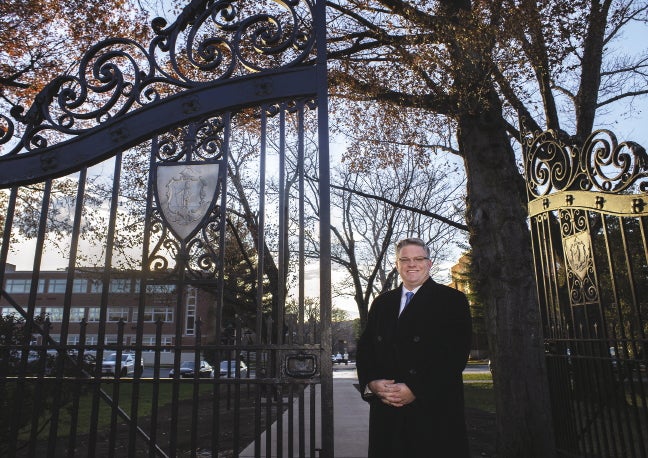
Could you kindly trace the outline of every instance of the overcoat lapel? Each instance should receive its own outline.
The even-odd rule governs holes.
[[[434,284],[433,280],[427,279],[413,297],[410,302],[400,315],[399,322],[403,322],[408,320],[409,315],[414,314],[414,312],[417,308],[422,306],[423,297],[428,296],[431,292],[433,288]],[[402,284],[401,286],[401,295],[402,293]],[[399,293],[399,299],[401,296]]]
[[[387,312],[389,319],[393,319],[396,323],[399,318],[400,305],[400,301],[402,296],[402,285],[395,290],[399,293],[394,294],[394,298],[389,307]]]

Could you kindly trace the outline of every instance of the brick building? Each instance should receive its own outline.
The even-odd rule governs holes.
[[[141,272],[115,271],[105,281],[102,273],[95,269],[79,269],[74,275],[68,300],[69,323],[66,340],[68,345],[79,345],[81,336],[82,320],[86,322],[85,345],[99,345],[99,336],[103,333],[103,342],[108,345],[118,344],[120,320],[123,326],[121,343],[126,347],[137,345],[137,328],[140,299],[144,302],[142,344],[145,348],[154,346],[167,347],[169,352],[174,345],[195,345],[199,316],[201,321],[200,335],[203,343],[208,342],[213,333],[213,321],[214,299],[208,292],[190,286],[178,301],[175,284],[147,282],[145,290],[141,295]],[[63,270],[40,272],[34,296],[30,299],[33,278],[31,271],[16,271],[14,266],[8,264],[5,274],[2,297],[0,301],[0,315],[18,314],[15,303],[26,312],[33,306],[35,316],[47,317],[51,324],[49,334],[56,342],[60,342],[65,313],[68,272]],[[34,333],[34,344],[43,344],[42,337],[39,333]],[[181,329],[179,341],[175,341],[178,325]],[[159,342],[157,341],[158,327],[160,325]],[[104,293],[105,283],[108,290]]]

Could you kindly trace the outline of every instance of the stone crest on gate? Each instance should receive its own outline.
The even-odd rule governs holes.
[[[211,163],[200,162],[192,163],[157,164],[154,184],[156,198],[163,220],[179,240],[184,241],[193,235],[201,227],[202,223],[212,210],[218,197],[219,169],[219,163]]]

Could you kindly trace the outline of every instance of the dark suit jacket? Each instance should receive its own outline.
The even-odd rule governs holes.
[[[403,313],[398,317],[402,287],[382,294],[375,299],[368,314],[368,323],[358,343],[357,354],[357,370],[362,392],[370,381],[378,379],[393,379],[406,384],[417,397],[413,403],[399,408],[387,406],[374,396],[365,397],[370,403],[369,458],[463,458],[469,456],[464,411],[462,372],[468,360],[471,338],[471,321],[467,299],[463,293],[428,279],[417,292]]]

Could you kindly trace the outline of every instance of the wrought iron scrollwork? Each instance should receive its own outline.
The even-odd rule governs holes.
[[[155,173],[156,204],[149,217],[150,236],[148,262],[148,268],[154,273],[175,275],[182,269],[192,279],[213,279],[218,269],[218,243],[223,219],[220,206],[216,201],[220,193],[220,168],[224,153],[226,119],[221,115],[179,127],[160,136],[154,151],[156,163],[154,167]]]
[[[175,278],[180,270],[184,269],[189,278],[198,280],[213,279],[218,267],[218,254],[214,247],[220,246],[215,241],[219,236],[221,220],[220,210],[218,206],[212,210],[207,222],[198,233],[185,243],[173,236],[171,232],[166,226],[158,209],[153,210],[150,219],[150,247],[147,267],[149,271],[163,277]]]
[[[589,181],[598,190],[610,192],[618,192],[626,190],[637,181],[642,192],[648,191],[648,155],[642,146],[634,142],[628,141],[619,144],[613,132],[601,130],[594,133],[588,138],[583,147],[584,154],[583,163]],[[600,134],[608,134],[607,138]]]
[[[182,126],[165,133],[163,136],[159,137],[159,146],[156,152],[156,159],[161,162],[167,163],[171,163],[179,161],[188,155],[197,160],[217,160],[223,158],[224,134],[223,132],[224,124],[222,117],[212,117],[188,126]],[[195,132],[187,131],[191,127]]]
[[[527,138],[525,142],[525,171],[529,193],[532,199],[544,196],[556,191],[582,191],[589,190],[619,193],[636,185],[641,192],[648,192],[648,155],[641,145],[630,141],[619,143],[615,135],[609,130],[599,130],[592,133],[581,147],[564,142],[555,131],[547,131]]]
[[[560,212],[560,224],[567,269],[567,279],[570,297],[570,303],[575,306],[593,302],[598,300],[599,295],[594,268],[593,254],[586,213],[581,210],[567,209]]]
[[[0,145],[13,145],[7,156],[32,152],[83,134],[107,121],[188,89],[200,87],[235,77],[311,63],[314,59],[314,0],[280,0],[264,2],[246,2],[234,0],[193,0],[170,26],[160,17],[152,22],[154,37],[147,47],[128,39],[107,39],[90,48],[80,61],[77,73],[56,78],[41,91],[30,108],[15,107],[9,115],[0,114]],[[20,132],[20,140],[13,146],[14,132]],[[190,103],[185,108],[191,110]]]

